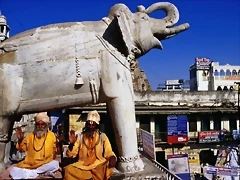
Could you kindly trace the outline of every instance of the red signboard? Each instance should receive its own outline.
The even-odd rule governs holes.
[[[167,141],[169,144],[183,143],[187,143],[188,141],[188,136],[168,136]]]
[[[219,136],[220,131],[202,131],[204,132],[199,132],[199,143],[207,143],[218,142],[220,141]]]

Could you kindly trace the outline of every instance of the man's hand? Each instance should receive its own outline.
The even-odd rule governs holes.
[[[24,133],[21,128],[22,127],[16,127],[16,133],[18,140],[20,140],[21,141],[24,137]]]
[[[109,168],[113,168],[116,164],[117,160],[116,162],[116,157],[114,156],[112,156],[108,159],[109,163]]]
[[[63,134],[59,136],[58,139],[60,141],[64,141],[65,137],[64,138],[64,134]]]
[[[74,130],[70,130],[69,135],[69,140],[70,144],[74,144],[76,142],[78,135],[76,134],[75,136],[75,131]]]

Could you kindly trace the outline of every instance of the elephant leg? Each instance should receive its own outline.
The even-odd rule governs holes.
[[[9,141],[11,137],[14,123],[14,118],[10,116],[4,116],[0,115],[0,150],[1,148],[0,155],[0,173],[1,175],[4,170],[5,172],[5,165],[4,161],[5,155],[5,151],[6,145]]]
[[[121,55],[116,57],[111,54],[107,51],[102,51],[101,54],[101,76],[102,88],[105,95],[108,108],[112,122],[119,154],[118,163],[118,170],[124,172],[138,172],[144,170],[144,165],[142,159],[140,159],[137,146],[136,120],[135,119],[135,108],[133,87],[130,70],[129,69],[125,58]],[[125,66],[121,63],[127,64]],[[117,51],[113,53],[118,53]]]
[[[133,99],[133,93],[129,92],[125,92],[124,96],[112,99],[113,100],[108,101],[108,106],[110,115],[112,122],[116,140],[117,145],[119,154],[117,169],[120,171],[125,172],[130,172],[130,173],[142,171],[144,169],[144,165],[142,160],[139,156],[137,145],[136,121],[135,118],[135,108]]]

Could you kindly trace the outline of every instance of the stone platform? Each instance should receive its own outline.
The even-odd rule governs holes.
[[[145,180],[149,179],[160,180],[167,180],[167,175],[158,168],[154,166],[154,164],[149,160],[143,156],[141,154],[141,157],[143,160],[145,167],[144,171],[132,174],[130,173],[122,173],[118,171],[115,168],[115,172],[114,175],[111,176],[110,180],[140,180],[144,179]],[[44,176],[40,176],[35,179],[41,179],[63,179],[60,171],[57,171],[55,178]],[[12,179],[9,177],[9,172],[12,166],[11,166],[1,175],[0,176],[0,180],[8,180]],[[59,158],[58,160],[60,160]]]

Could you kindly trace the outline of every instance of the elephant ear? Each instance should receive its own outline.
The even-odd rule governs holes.
[[[122,36],[128,51],[128,54],[130,54],[131,50],[135,47],[133,43],[134,41],[133,36],[133,32],[132,28],[133,26],[131,25],[132,21],[132,17],[129,17],[132,15],[127,15],[124,11],[120,11],[119,13],[120,14],[116,16],[118,21],[118,25],[122,34]]]

